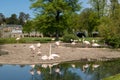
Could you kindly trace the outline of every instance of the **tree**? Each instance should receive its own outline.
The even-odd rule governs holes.
[[[23,25],[23,32],[30,34],[30,33],[34,28],[32,25],[33,22],[29,20]]]
[[[110,6],[110,10],[112,14],[111,16],[115,16],[116,12],[119,8],[120,3],[119,5],[118,0],[110,0],[110,4],[111,2]]]
[[[110,8],[109,15],[111,16],[108,16],[101,18],[101,22],[100,20],[101,24],[99,27],[99,31],[101,32],[102,37],[104,37],[105,42],[115,48],[116,48],[120,47],[120,21],[119,23],[120,17],[119,18],[120,14],[120,5],[119,7],[120,3],[119,5],[118,0],[109,0],[112,2],[108,5],[112,6]]]
[[[20,25],[24,25],[26,21],[30,18],[29,14],[25,14],[24,12],[20,12],[19,15],[19,23]]]
[[[3,13],[0,13],[0,25],[5,23],[5,15],[4,17]]]
[[[16,14],[12,14],[11,17],[7,18],[6,21],[7,19],[6,23],[9,24],[18,24],[18,19]]]
[[[80,25],[79,29],[82,31],[83,30],[87,30],[87,31],[91,37],[91,35],[92,31],[97,30],[96,26],[99,24],[97,15],[94,10],[90,8],[87,8],[83,10],[79,16],[81,17],[79,17]]]
[[[63,22],[66,22],[68,18],[68,13],[70,17],[70,13],[76,12],[76,11],[80,9],[80,3],[79,5],[78,0],[29,0],[33,2],[31,6],[31,8],[33,8],[36,12],[37,17],[36,18],[37,23],[42,22],[42,25],[38,26],[40,27],[44,30],[41,30],[45,32],[55,33],[56,35],[56,40],[60,39],[59,38],[59,33],[62,32],[64,32],[62,31],[68,27],[64,26],[68,24]]]
[[[107,4],[107,0],[90,0],[90,3],[92,7],[96,12],[98,16],[98,18],[100,18],[105,15],[105,11]]]

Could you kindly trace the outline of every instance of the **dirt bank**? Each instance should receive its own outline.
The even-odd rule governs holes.
[[[65,43],[62,43],[58,48],[53,45],[55,44],[51,43],[52,45],[52,53],[55,53],[61,56],[58,58],[53,59],[55,60],[42,60],[41,57],[42,56],[45,55],[49,55],[49,47],[50,43],[46,43],[41,45],[41,56],[38,56],[37,54],[32,54],[31,50],[30,52],[29,46],[32,45],[36,46],[36,44],[8,44],[0,45],[1,54],[3,54],[0,57],[0,64],[30,64],[47,63],[60,62],[76,60],[89,60],[87,61],[96,60],[106,60],[114,58],[120,58],[120,51],[117,51],[106,48],[80,48],[64,47]],[[37,53],[37,49],[36,52],[34,53]],[[34,57],[31,56],[35,55],[34,56]]]

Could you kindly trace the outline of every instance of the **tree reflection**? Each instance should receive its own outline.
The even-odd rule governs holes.
[[[32,64],[31,67],[32,69],[30,71],[31,77],[32,75],[31,80],[81,80],[80,77],[75,74],[70,72],[70,71],[66,69],[66,72],[63,67],[62,69],[61,66],[57,63],[53,63],[55,64],[47,64],[35,65],[34,68]]]
[[[24,67],[25,67],[25,65],[21,65],[23,64],[19,65],[21,68]]]
[[[109,76],[112,75],[117,74],[115,73],[120,73],[120,65],[117,63],[119,63],[118,60],[116,64],[116,62],[94,62],[82,63],[78,62],[74,63],[70,62],[72,63],[64,63],[58,64],[60,63],[46,64],[38,64],[34,66],[32,64],[30,72],[32,77],[31,80],[101,80],[101,79]],[[112,71],[111,69],[112,67]]]

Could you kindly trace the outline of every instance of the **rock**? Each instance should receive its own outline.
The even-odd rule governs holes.
[[[8,55],[8,51],[2,50],[0,50],[0,56],[4,55]]]

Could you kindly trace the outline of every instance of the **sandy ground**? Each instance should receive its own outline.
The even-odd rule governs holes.
[[[35,54],[32,54],[31,50],[29,48],[30,45],[32,45],[36,46],[36,44],[6,44],[0,45],[0,50],[2,55],[0,57],[0,64],[32,64],[47,63],[51,63],[60,62],[69,61],[78,60],[82,61],[103,60],[107,60],[115,58],[120,58],[120,51],[117,51],[106,48],[82,48],[66,47],[64,42],[63,44],[62,42],[61,46],[57,47],[52,43],[47,43],[41,45],[41,52],[42,52],[40,56],[36,54],[38,50],[36,47]],[[49,45],[51,44],[52,46],[52,53],[55,53],[59,55],[61,57],[57,58],[56,58],[52,60],[42,60],[41,57],[45,55],[49,55]],[[7,54],[2,54],[4,53],[9,53]],[[34,56],[34,57],[31,56],[35,55]]]

